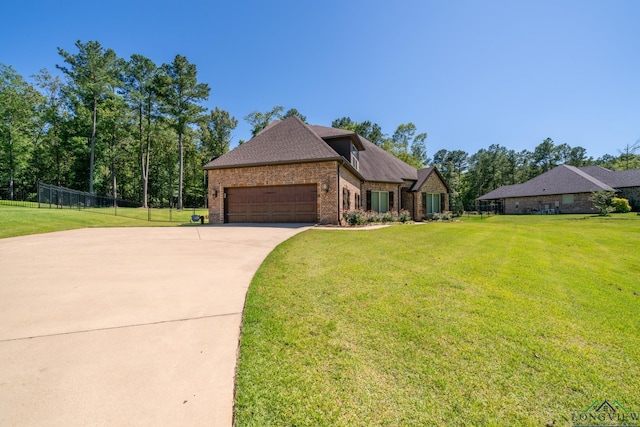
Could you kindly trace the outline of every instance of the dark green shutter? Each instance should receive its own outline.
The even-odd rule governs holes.
[[[371,203],[372,199],[371,190],[367,190],[366,193],[366,210],[369,211],[371,210]]]
[[[394,207],[394,193],[395,192],[391,191],[389,193],[389,211],[393,211]]]

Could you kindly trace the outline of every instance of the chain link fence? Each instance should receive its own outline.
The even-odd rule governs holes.
[[[151,222],[162,222],[183,223],[200,222],[200,217],[208,217],[208,210],[201,204],[196,207],[189,207],[180,210],[168,207],[151,207],[143,208],[141,203],[102,195],[98,195],[49,184],[39,183],[36,193],[16,190],[10,192],[8,188],[0,188],[0,205],[30,208],[57,209],[64,209],[123,217]],[[190,202],[197,203],[201,201],[194,197]]]
[[[102,196],[48,184],[40,183],[38,186],[38,207],[79,209],[124,208],[140,208],[142,204],[112,197],[113,196]]]

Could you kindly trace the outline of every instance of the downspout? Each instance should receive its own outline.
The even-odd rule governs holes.
[[[340,172],[341,162],[338,162],[337,167],[337,191],[336,189],[337,195],[337,216],[338,224],[341,225],[340,210]]]
[[[411,211],[412,218],[414,221],[418,221],[416,219],[416,203],[415,198],[416,192],[412,192],[412,213]]]

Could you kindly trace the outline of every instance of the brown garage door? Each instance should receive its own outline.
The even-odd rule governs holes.
[[[317,223],[317,189],[316,184],[310,185],[296,185],[259,187],[225,188],[225,222],[232,223]]]

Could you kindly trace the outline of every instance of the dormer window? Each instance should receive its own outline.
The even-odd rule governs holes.
[[[355,169],[359,171],[359,153],[357,149],[353,143],[351,143],[351,149],[350,162]]]

